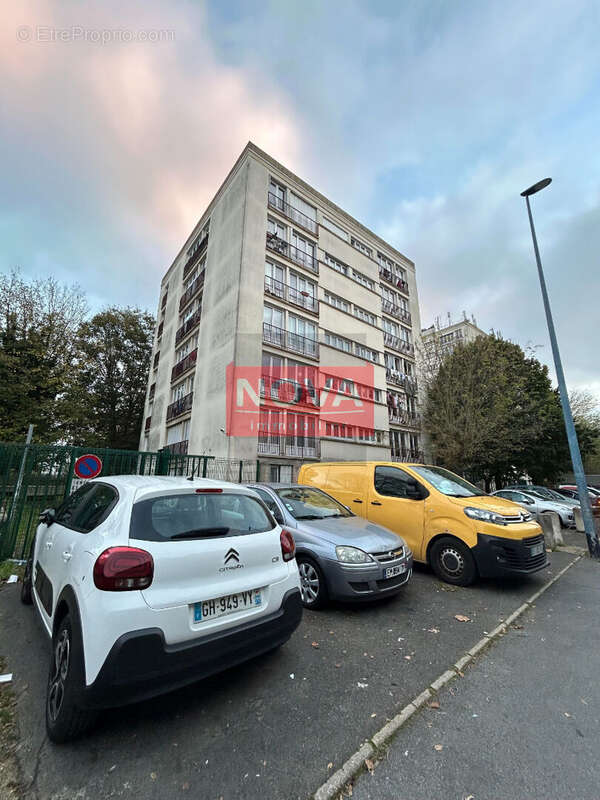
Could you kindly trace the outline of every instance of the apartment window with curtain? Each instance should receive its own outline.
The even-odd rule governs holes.
[[[267,260],[265,264],[265,287],[270,293],[282,298],[284,297],[285,271],[282,266],[273,262]]]
[[[270,199],[271,203],[278,209],[283,210],[286,202],[286,188],[271,178],[269,187]]]

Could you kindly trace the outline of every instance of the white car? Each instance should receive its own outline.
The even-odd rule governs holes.
[[[90,724],[97,709],[145,699],[208,676],[284,644],[298,625],[303,611],[293,535],[278,525],[257,495],[242,486],[214,480],[139,476],[113,476],[90,481],[70,495],[60,508],[44,512],[35,537],[22,588],[23,602],[33,602],[52,643],[53,654],[49,673],[46,707],[47,732],[51,740],[60,743],[76,736]]]

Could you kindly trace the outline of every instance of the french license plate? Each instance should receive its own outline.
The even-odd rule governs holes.
[[[244,591],[230,595],[223,596],[215,599],[198,602],[193,605],[193,618],[195,623],[201,622],[210,619],[221,617],[238,611],[261,606],[262,604],[262,589]]]
[[[544,543],[540,543],[535,545],[530,548],[530,556],[532,557],[536,556],[540,554],[544,551]]]
[[[400,565],[396,566],[390,567],[384,570],[384,578],[391,578],[402,574],[406,572],[406,565]]]

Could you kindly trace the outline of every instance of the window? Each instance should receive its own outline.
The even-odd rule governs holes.
[[[265,287],[270,293],[280,297],[284,297],[285,271],[283,267],[271,261],[266,261],[265,266]]]
[[[348,233],[342,228],[332,221],[326,217],[322,217],[322,225],[326,228],[344,240],[348,242]]]
[[[193,376],[189,376],[189,377],[171,389],[171,403],[176,402],[182,399],[193,391],[193,383],[194,379]]]
[[[97,483],[92,493],[87,496],[72,519],[71,526],[81,532],[86,533],[91,531],[107,518],[116,503],[118,499],[118,492],[112,487],[101,483]]]
[[[377,320],[375,315],[368,311],[362,308],[355,305],[354,308],[354,315],[358,318],[365,322],[372,325],[376,325]]]
[[[411,342],[411,334],[410,330],[401,326],[400,329],[400,337],[405,343],[410,344]]]
[[[55,522],[66,527],[71,527],[71,523],[78,506],[84,502],[86,498],[95,489],[94,484],[86,483],[70,495],[57,510],[55,518]]]
[[[293,254],[294,261],[307,265],[309,269],[313,269],[313,262],[315,254],[315,245],[310,241],[299,235],[296,231],[292,231],[292,235],[291,244],[297,249]]]
[[[354,280],[370,290],[374,290],[375,286],[374,282],[369,278],[356,270],[352,269],[352,277]]]
[[[342,298],[325,290],[324,294],[324,298],[326,302],[330,305],[343,311],[348,312],[349,310],[349,303]]]
[[[326,264],[342,274],[349,276],[349,267],[336,259],[329,254],[324,252],[324,260]]]
[[[359,240],[352,236],[351,239],[351,243],[353,247],[361,252],[365,255],[371,258],[373,253],[372,249],[364,244]]]
[[[400,468],[384,466],[375,466],[374,485],[375,489],[380,495],[407,499],[421,499],[416,497],[414,486],[416,482],[410,475]]]
[[[290,193],[290,205],[306,217],[316,223],[316,208],[305,201],[300,197],[294,193]],[[296,220],[302,224],[301,220]],[[292,217],[294,216],[292,212]]]
[[[375,351],[361,344],[355,343],[355,354],[359,357],[377,363],[378,361],[378,353]]]
[[[349,517],[354,515],[348,509],[332,497],[316,488],[300,487],[292,487],[290,488],[280,488],[275,490],[278,496],[292,516],[297,520],[310,519],[323,519],[331,517]]]
[[[263,322],[283,330],[284,324],[284,314],[282,309],[278,309],[265,304],[263,314]]]
[[[330,333],[326,331],[324,333],[324,343],[330,346],[344,351],[350,353],[352,352],[352,342],[349,340],[335,334]]]
[[[171,426],[167,428],[167,435],[166,444],[169,445],[189,440],[190,420],[185,421]]]
[[[272,204],[277,208],[283,210],[286,202],[286,191],[285,187],[275,181],[276,180],[271,179],[269,187],[270,198],[269,199]]]
[[[269,234],[285,241],[287,240],[287,230],[286,226],[279,222],[269,217],[267,224],[267,230]]]
[[[291,302],[298,304],[305,305],[312,310],[314,304],[314,300],[316,293],[316,284],[303,276],[290,271],[289,278],[289,298]]]
[[[385,332],[397,337],[399,336],[400,328],[398,324],[383,317],[382,320],[382,328]]]
[[[283,524],[284,520],[281,510],[280,510],[276,501],[267,491],[259,487],[253,487],[252,488],[259,496],[273,515],[275,519],[279,524]]]
[[[288,348],[303,353],[311,355],[316,354],[316,349],[317,329],[315,324],[302,318],[289,314],[287,321],[287,326],[288,336],[287,338]]]

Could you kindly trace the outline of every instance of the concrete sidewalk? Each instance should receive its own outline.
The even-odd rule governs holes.
[[[600,733],[600,565],[583,558],[543,595],[518,623],[468,669],[463,680],[455,681],[438,695],[439,709],[426,708],[403,727],[372,775],[364,774],[355,784],[352,800],[496,800],[503,798],[599,800],[600,794],[600,762],[597,756]]]

